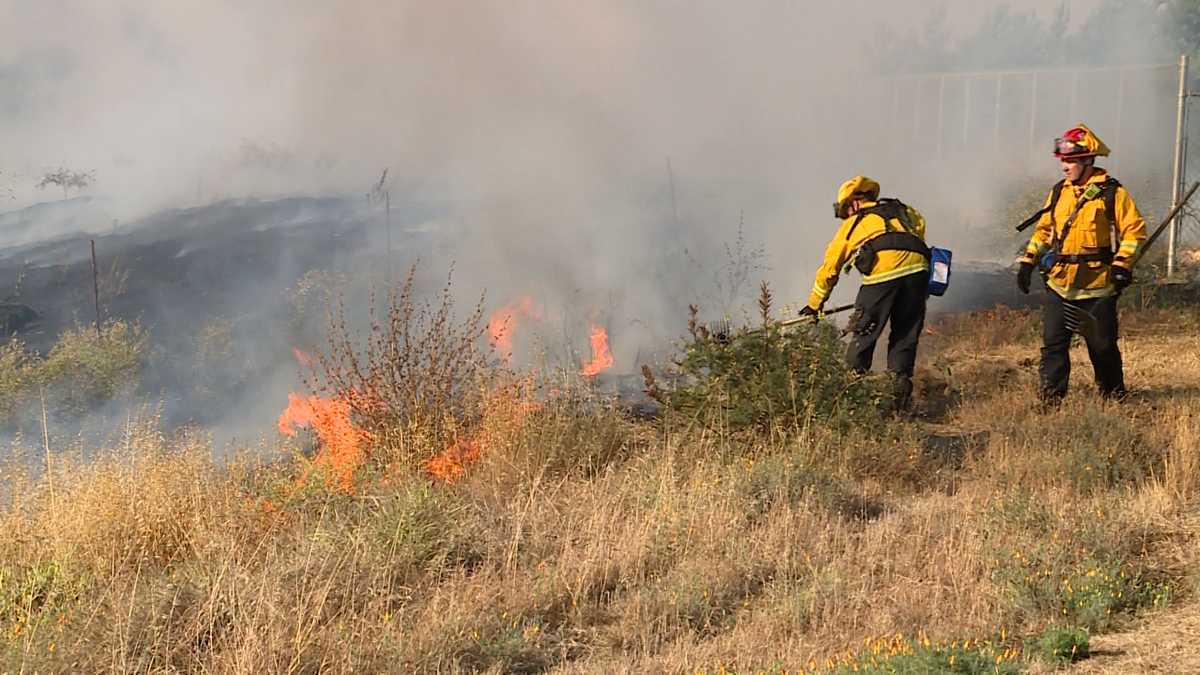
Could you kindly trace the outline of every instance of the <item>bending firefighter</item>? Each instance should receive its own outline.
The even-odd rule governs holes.
[[[1129,192],[1103,169],[1095,166],[1095,157],[1109,155],[1109,148],[1086,126],[1080,123],[1055,141],[1054,155],[1059,159],[1064,179],[1053,187],[1043,207],[1028,223],[1036,220],[1036,228],[1019,262],[1018,285],[1023,294],[1029,292],[1033,268],[1038,267],[1048,290],[1044,306],[1040,375],[1040,394],[1047,403],[1059,400],[1067,393],[1070,370],[1069,350],[1072,332],[1084,312],[1094,319],[1091,329],[1083,332],[1101,396],[1118,398],[1125,394],[1122,360],[1118,345],[1118,324],[1116,300],[1122,290],[1132,282],[1132,264],[1146,237],[1146,224]]]
[[[895,199],[879,199],[879,183],[864,176],[858,176],[843,183],[838,192],[834,212],[841,225],[827,249],[806,307],[799,312],[801,316],[817,316],[837,282],[841,271],[852,261],[863,277],[848,329],[853,335],[846,357],[849,365],[858,372],[869,371],[876,344],[886,324],[890,323],[887,354],[887,368],[894,378],[894,397],[896,409],[904,412],[911,408],[912,378],[920,333],[923,327],[928,293],[930,248],[925,244],[925,220],[919,212]]]

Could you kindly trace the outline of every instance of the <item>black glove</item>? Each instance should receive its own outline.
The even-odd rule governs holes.
[[[1017,277],[1017,285],[1019,289],[1024,295],[1030,293],[1031,278],[1034,267],[1033,263],[1026,261],[1021,261]]]
[[[1110,273],[1111,279],[1118,293],[1122,291],[1132,283],[1133,279],[1132,271],[1122,266],[1116,265],[1112,265]]]
[[[804,318],[811,317],[815,322],[819,315],[819,310],[806,305],[798,313],[799,318]]]

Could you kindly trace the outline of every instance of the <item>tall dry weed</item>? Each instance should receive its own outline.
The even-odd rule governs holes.
[[[1190,406],[1177,406],[1167,415],[1174,418],[1173,436],[1169,443],[1169,447],[1163,462],[1160,481],[1163,488],[1173,499],[1182,504],[1193,504],[1200,498],[1200,418]]]
[[[54,559],[69,560],[102,577],[113,577],[139,565],[163,566],[192,556],[216,531],[241,515],[233,487],[211,460],[206,440],[187,433],[168,439],[156,429],[154,420],[129,426],[121,444],[96,453],[84,463],[65,457],[57,457],[38,492],[29,496],[22,507],[6,514],[8,532],[36,535],[36,544],[28,548]]]
[[[305,382],[318,395],[349,404],[354,421],[382,448],[389,448],[420,463],[445,448],[461,427],[478,417],[478,389],[480,381],[489,373],[489,356],[479,348],[485,330],[482,324],[482,300],[463,318],[456,317],[449,278],[435,302],[422,302],[414,297],[415,265],[398,287],[389,289],[381,304],[371,297],[367,329],[362,339],[347,324],[341,303],[330,319],[329,352],[318,354]]]
[[[0,541],[0,640],[7,669],[46,672],[664,672],[794,670],[897,638],[974,645],[981,638],[1020,651],[1023,639],[1064,623],[1108,631],[1193,591],[1196,557],[1194,516],[1196,424],[1187,413],[1194,401],[1134,400],[1116,407],[1077,390],[1057,412],[1022,404],[1025,383],[983,382],[936,426],[895,421],[880,429],[848,431],[814,425],[790,435],[754,434],[749,442],[674,419],[635,422],[594,394],[480,387],[465,395],[475,400],[441,442],[413,416],[399,429],[425,452],[441,451],[459,438],[473,440],[480,453],[453,481],[441,480],[409,462],[363,471],[354,493],[297,483],[298,463],[213,463],[203,437],[138,431],[88,465],[55,455],[48,476],[12,474]],[[1174,395],[1200,383],[1200,373],[1166,372],[1142,359],[1140,367],[1174,380]]]

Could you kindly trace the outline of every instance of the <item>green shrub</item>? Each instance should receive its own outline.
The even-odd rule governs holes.
[[[1160,458],[1160,449],[1146,437],[1139,427],[1129,424],[1125,412],[1108,406],[1097,405],[1090,401],[1081,403],[1078,408],[1061,411],[1062,419],[1051,420],[1036,430],[1045,448],[1056,450],[1046,454],[1057,463],[1058,467],[1046,467],[1052,472],[1062,476],[1078,491],[1088,493],[1126,483],[1134,483],[1148,476]]]
[[[862,650],[827,659],[822,663],[810,663],[802,672],[820,673],[824,675],[1016,675],[1023,671],[1020,650],[987,641],[970,641],[943,643],[933,643],[924,638],[918,639],[897,635],[871,640]],[[768,668],[753,669],[745,672],[790,672],[787,667],[775,664]],[[719,667],[710,671],[701,669],[695,672],[734,675],[738,672]]]
[[[888,656],[861,656],[857,663],[842,665],[831,671],[832,675],[958,675],[1016,675],[1022,671],[1021,663],[1014,658],[1006,660],[1002,657],[1003,651],[989,645],[966,647],[958,645],[915,647],[910,651]]]
[[[315,320],[325,320],[327,311],[344,292],[349,283],[346,275],[321,269],[310,269],[300,278],[288,292],[287,297],[289,309],[288,322],[293,335],[298,336],[304,333],[306,327]]]
[[[59,562],[52,560],[38,563],[24,569],[0,568],[0,624],[3,628],[3,637],[11,639],[20,636],[25,632],[49,621],[70,609],[83,593],[86,587],[83,578],[71,572]]]
[[[37,380],[37,368],[40,363],[35,356],[26,351],[25,346],[17,340],[12,340],[0,347],[0,420],[10,420],[14,417],[23,401]]]
[[[526,623],[498,620],[475,631],[460,648],[457,656],[463,666],[470,672],[538,673],[550,670],[554,662],[553,655],[556,645],[551,644],[555,637],[535,621]]]
[[[1143,608],[1156,608],[1166,606],[1171,598],[1171,589],[1168,584],[1149,579],[1122,562],[1110,559],[1097,561],[1089,560],[1078,564],[1071,574],[1058,583],[1057,598],[1061,614],[1075,624],[1098,630],[1108,629],[1124,613],[1131,613]]]
[[[148,352],[148,335],[138,324],[114,320],[102,327],[99,336],[93,326],[77,326],[62,333],[45,359],[28,351],[21,342],[13,340],[0,347],[0,425],[26,424],[39,417],[42,395],[49,412],[57,418],[77,418],[113,399],[132,392],[137,388],[141,369]]]
[[[1052,664],[1063,664],[1082,660],[1088,657],[1090,653],[1090,639],[1087,629],[1057,626],[1049,626],[1041,635],[1026,642],[1025,650],[1027,655],[1035,657]]]
[[[1095,511],[1070,514],[1055,513],[1032,500],[1014,500],[1000,506],[995,512],[995,525],[989,528],[991,535],[1004,544],[996,550],[995,580],[1008,591],[1016,609],[1031,618],[1053,616],[1065,623],[1095,631],[1110,629],[1124,617],[1144,608],[1165,606],[1170,601],[1170,587],[1133,563],[1117,542],[1107,540],[1101,532],[1104,515]],[[1006,533],[1021,532],[1019,539],[1005,542]]]
[[[38,381],[44,386],[56,412],[79,416],[120,395],[132,392],[137,386],[138,376],[146,354],[148,340],[145,332],[138,324],[121,321],[112,321],[103,326],[99,336],[92,327],[79,326],[64,332],[38,369]]]
[[[682,354],[660,382],[649,369],[643,369],[650,394],[672,412],[682,414],[716,430],[794,431],[816,420],[838,427],[869,424],[877,419],[890,401],[883,377],[856,375],[843,361],[844,348],[837,330],[829,323],[784,325],[770,318],[770,294],[764,282],[759,304],[763,319],[760,327],[715,332],[697,323],[697,308],[691,306],[690,337],[682,346]]]
[[[387,553],[394,565],[408,565],[415,570],[430,566],[467,561],[474,557],[461,524],[470,520],[465,514],[466,506],[452,492],[422,481],[413,481],[381,502],[371,521],[374,542]]]
[[[213,401],[228,397],[243,388],[252,371],[249,359],[240,349],[235,337],[233,322],[226,319],[214,318],[206,322],[194,335],[193,359],[190,380],[193,391],[200,400]]]

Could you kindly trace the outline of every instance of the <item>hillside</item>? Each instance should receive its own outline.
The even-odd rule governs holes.
[[[281,431],[314,425],[318,435],[279,436],[280,455],[255,448],[217,465],[202,431],[162,432],[153,417],[131,418],[109,449],[52,447],[52,472],[35,478],[25,468],[46,450],[28,438],[5,470],[10,498],[0,539],[1,614],[7,669],[44,672],[799,672],[877,667],[874,672],[1016,672],[1047,669],[1046,660],[1089,630],[1096,659],[1078,665],[1108,673],[1158,659],[1160,672],[1187,672],[1186,654],[1175,657],[1142,641],[1175,631],[1195,612],[1200,366],[1195,340],[1200,314],[1195,307],[1161,309],[1148,302],[1124,313],[1126,373],[1136,393],[1124,404],[1101,402],[1090,389],[1085,352],[1074,350],[1073,393],[1059,410],[1042,410],[1033,403],[1038,321],[1026,311],[1000,310],[954,315],[931,325],[923,349],[919,419],[860,428],[818,419],[795,431],[731,432],[671,415],[651,420],[632,420],[581,383],[544,389],[528,378],[489,374],[469,425],[412,414],[373,432],[339,422],[338,401],[297,398]],[[314,459],[285,452],[314,442],[321,447]]]
[[[141,400],[162,406],[169,427],[190,423],[237,425],[248,409],[261,417],[270,413],[257,403],[265,399],[284,400],[296,367],[290,349],[311,339],[313,324],[323,324],[324,316],[306,316],[302,282],[318,278],[335,278],[349,268],[363,281],[381,283],[386,271],[383,214],[346,199],[293,197],[273,200],[229,200],[191,208],[165,210],[91,234],[81,231],[102,215],[93,202],[81,199],[41,205],[0,215],[0,287],[6,290],[5,302],[31,309],[37,319],[11,327],[14,336],[33,352],[47,354],[63,332],[96,319],[89,239],[95,241],[100,319],[137,324],[148,332],[151,343],[137,394]],[[394,213],[393,235],[397,265],[430,253],[431,236],[418,227],[429,215],[428,207],[413,205]],[[31,232],[43,235],[38,240],[21,243]]]
[[[389,260],[382,210],[345,199],[292,197],[272,200],[229,200],[190,208],[166,210],[90,234],[80,231],[97,222],[108,223],[103,201],[80,198],[0,214],[0,286],[7,294],[1,307],[21,310],[8,330],[32,352],[47,354],[63,332],[96,320],[89,239],[96,242],[101,319],[140,325],[148,334],[148,353],[136,394],[141,403],[160,405],[168,428],[190,423],[221,428],[223,436],[253,437],[270,426],[269,418],[296,381],[292,348],[322,344],[327,310],[343,297],[352,320],[363,313],[366,298],[419,259],[453,260],[469,247],[471,232],[437,225],[438,206],[413,199],[395,199],[392,211],[392,255]],[[672,317],[629,315],[611,306],[612,297],[576,292],[569,299],[584,326],[584,315],[607,315],[617,351],[626,357],[615,366],[622,375],[636,374],[635,356],[657,352],[683,328],[684,312]],[[931,304],[933,313],[976,309],[1002,302],[1014,307],[1025,303],[998,265],[962,260],[955,273],[955,292]],[[445,280],[442,269],[424,266],[417,291],[432,295]],[[655,264],[667,278],[687,279],[695,270],[671,268],[669,250]],[[542,341],[561,340],[572,326],[545,324]],[[512,299],[489,287],[489,312]],[[673,307],[685,308],[693,296],[670,298]],[[691,279],[682,288],[692,295],[704,281]],[[482,284],[487,277],[467,271],[466,276]],[[664,287],[654,293],[670,295]]]

